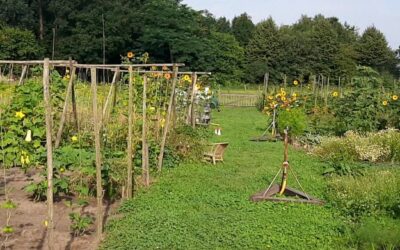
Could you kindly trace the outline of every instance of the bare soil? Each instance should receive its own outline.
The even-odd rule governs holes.
[[[39,174],[34,172],[24,173],[20,168],[13,168],[6,171],[6,181],[9,198],[17,205],[17,208],[11,210],[10,224],[15,230],[12,234],[7,237],[1,230],[0,235],[0,249],[48,249],[47,242],[47,228],[44,223],[47,218],[47,206],[45,202],[34,202],[23,189],[32,181],[39,178]],[[54,223],[55,229],[54,233],[55,243],[53,249],[86,249],[84,250],[96,249],[98,244],[96,240],[95,223],[93,224],[85,235],[75,237],[71,234],[70,227],[71,222],[69,216],[70,212],[82,212],[95,218],[96,208],[96,203],[94,198],[88,200],[89,204],[83,207],[74,206],[73,208],[67,206],[66,201],[70,201],[74,202],[75,197],[62,197],[54,203]],[[0,172],[0,205],[5,201],[4,176],[3,171]],[[105,213],[104,222],[115,209],[118,204],[105,203],[104,206]],[[6,209],[0,209],[0,229],[6,225],[7,217]]]

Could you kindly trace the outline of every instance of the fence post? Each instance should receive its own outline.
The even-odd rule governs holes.
[[[98,117],[97,96],[97,73],[95,67],[90,68],[91,72],[91,88],[92,94],[93,116],[93,120],[95,143],[95,152],[96,158],[95,156],[96,170],[96,187],[97,209],[97,215],[96,219],[97,227],[97,239],[100,243],[102,236],[103,225],[102,203],[103,191],[102,187],[101,166],[101,157],[100,132],[99,130],[100,126]]]
[[[47,161],[47,197],[48,217],[47,221],[48,231],[48,249],[54,249],[54,228],[53,217],[54,213],[53,200],[53,166],[52,143],[52,116],[51,99],[49,79],[49,59],[45,58],[43,67],[43,86],[44,96],[45,112],[46,134],[46,139]]]

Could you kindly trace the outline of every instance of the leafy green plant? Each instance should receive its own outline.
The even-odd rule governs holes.
[[[70,213],[69,216],[71,223],[70,227],[71,231],[75,236],[79,236],[85,234],[88,230],[91,224],[93,224],[94,219],[90,216],[89,215],[85,215],[78,213]]]
[[[41,83],[38,79],[34,78],[25,82],[24,85],[17,86],[13,95],[12,102],[6,108],[0,121],[0,128],[2,128],[2,134],[3,140],[0,141],[0,153],[4,154],[4,158],[0,159],[1,163],[8,167],[17,165],[26,168],[44,163],[45,157],[45,127],[43,101],[43,87]],[[63,91],[65,88],[65,83],[57,72],[53,71],[51,75],[52,83],[52,103],[54,111],[60,111],[63,100]],[[55,119],[57,120],[57,112],[55,112]]]
[[[303,109],[299,108],[292,108],[294,109],[284,110],[280,111],[279,115],[278,116],[278,126],[280,133],[284,133],[282,131],[288,127],[291,134],[295,136],[297,136],[303,134],[307,127],[307,117]]]
[[[355,230],[354,235],[355,236],[353,240],[358,249],[390,249],[394,250],[396,249],[400,249],[400,221],[398,220],[386,217],[367,217],[362,219],[361,223],[357,227]]]
[[[343,161],[338,161],[328,162],[328,166],[325,169],[323,173],[325,175],[337,175],[341,176],[346,175],[357,176],[362,175],[362,172],[363,166],[352,163],[342,160]]]
[[[43,180],[39,182],[36,182],[38,183],[33,182],[29,184],[24,188],[26,192],[30,193],[35,201],[42,201],[46,200],[47,196],[47,180]],[[65,177],[59,177],[53,179],[53,192],[54,196],[58,197],[61,193],[68,194],[69,194],[70,191],[69,186],[69,180]]]
[[[368,216],[385,214],[395,218],[400,218],[400,198],[398,195],[400,192],[400,183],[398,180],[400,176],[400,172],[393,169],[387,169],[385,170],[378,170],[365,172],[363,176],[359,176],[355,177],[351,176],[345,176],[338,178],[332,178],[329,183],[328,199],[344,214],[356,220],[363,216]]]
[[[344,137],[327,137],[323,138],[320,145],[314,149],[313,153],[331,162],[350,161],[381,162],[395,162],[399,161],[400,149],[400,132],[392,129],[372,133],[368,133],[364,135],[350,131],[346,133]]]

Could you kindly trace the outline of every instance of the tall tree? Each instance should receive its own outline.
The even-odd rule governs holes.
[[[216,25],[216,29],[218,32],[225,33],[230,33],[231,31],[231,25],[229,20],[225,17],[222,17],[218,18],[215,25]]]
[[[277,66],[278,60],[276,60],[279,56],[279,51],[281,43],[277,25],[275,23],[272,18],[271,18],[259,23],[255,28],[252,39],[250,40],[246,49],[246,53],[247,73],[249,77],[249,80],[254,82],[260,80],[267,70],[274,79],[279,78],[279,70]]]
[[[251,17],[246,13],[244,13],[239,16],[235,17],[232,21],[232,32],[235,37],[241,46],[246,46],[251,38],[254,30],[255,26],[251,19]]]
[[[393,67],[395,55],[389,47],[385,37],[377,28],[372,26],[366,29],[359,40],[357,45],[358,59],[358,63],[362,65],[369,66],[379,70],[384,70]]]

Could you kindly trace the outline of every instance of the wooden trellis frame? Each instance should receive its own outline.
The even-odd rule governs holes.
[[[148,67],[160,66],[173,67],[175,72],[173,80],[173,90],[175,88],[177,80],[178,68],[185,64],[136,64],[132,65],[118,64],[110,64],[106,65],[94,64],[79,64],[75,61],[71,60],[49,60],[47,57],[43,60],[19,61],[7,60],[0,60],[0,64],[11,64],[10,73],[15,65],[22,65],[22,70],[18,85],[21,85],[26,74],[29,66],[38,65],[43,65],[43,85],[46,121],[46,138],[47,160],[47,199],[48,213],[47,217],[48,225],[48,249],[54,249],[54,222],[53,185],[53,147],[52,128],[53,120],[51,108],[50,68],[55,67],[62,67],[69,68],[71,73],[70,79],[67,87],[65,100],[59,126],[55,140],[56,149],[60,144],[67,113],[68,102],[71,98],[75,124],[78,129],[78,124],[76,108],[76,101],[74,83],[77,68],[90,69],[91,75],[91,85],[93,112],[94,134],[95,140],[96,164],[97,214],[96,218],[97,230],[97,238],[99,242],[102,238],[103,222],[103,190],[101,180],[101,168],[102,164],[101,159],[100,129],[104,121],[100,122],[97,110],[97,69],[108,69],[112,68],[115,72],[112,88],[117,83],[121,69],[127,68],[130,74],[129,81],[129,116],[128,143],[128,177],[127,196],[132,198],[132,177],[133,173],[132,168],[132,128],[133,118],[132,113],[133,105],[132,101],[133,97],[132,74],[134,68],[142,69]],[[169,105],[169,111],[167,117],[166,126],[162,141],[164,146],[161,150],[159,160],[162,160],[168,128],[169,120],[171,116],[171,108]],[[144,121],[143,137],[144,147],[144,152],[148,151],[146,136],[146,125]],[[148,154],[145,154],[144,163],[147,173],[146,184],[149,184],[148,171]],[[111,102],[112,94],[109,94],[106,102],[107,106]],[[170,101],[174,99],[174,91],[172,91]],[[146,100],[146,89],[144,89],[144,103]],[[115,101],[116,90],[115,88],[113,104]],[[143,107],[145,116],[146,110],[145,103]],[[104,108],[102,114],[106,112]],[[144,80],[147,80],[145,76]]]

